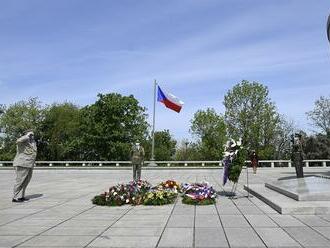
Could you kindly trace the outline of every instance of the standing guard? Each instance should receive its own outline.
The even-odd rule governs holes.
[[[133,147],[131,153],[131,159],[133,170],[133,180],[135,181],[140,180],[141,176],[141,169],[144,162],[144,158],[145,154],[144,149],[137,141]]]

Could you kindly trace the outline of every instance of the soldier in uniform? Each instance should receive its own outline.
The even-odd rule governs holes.
[[[140,180],[141,176],[141,168],[144,161],[145,151],[144,153],[144,149],[137,141],[133,147],[131,153],[131,160],[133,168],[133,180],[135,181]]]
[[[13,162],[13,165],[15,169],[16,175],[16,182],[14,188],[14,192],[12,202],[21,202],[29,200],[25,198],[25,191],[32,177],[33,169],[35,162],[37,154],[37,148],[36,143],[34,139],[34,134],[31,130],[27,130],[22,137],[18,138],[16,142],[17,146],[17,152]],[[18,196],[21,192],[21,197]]]

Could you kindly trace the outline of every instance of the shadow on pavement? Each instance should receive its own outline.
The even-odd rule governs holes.
[[[235,196],[237,194],[235,192],[227,191],[219,191],[218,190],[217,195],[231,197]]]
[[[39,198],[43,196],[43,194],[35,194],[31,195],[27,195],[26,198],[30,199],[34,199]]]

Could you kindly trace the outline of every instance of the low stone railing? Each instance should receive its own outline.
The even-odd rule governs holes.
[[[37,167],[126,167],[130,166],[131,162],[129,161],[37,161],[36,164]],[[155,163],[162,167],[212,167],[222,167],[221,161],[155,161]],[[271,168],[282,167],[292,167],[292,162],[289,160],[259,160],[259,167],[267,167]],[[325,167],[330,166],[330,159],[322,159],[320,160],[304,160],[304,167]],[[12,161],[0,161],[0,167],[11,167],[13,163]],[[144,165],[147,166],[149,163],[149,161],[145,161]],[[245,162],[249,165],[249,160]]]

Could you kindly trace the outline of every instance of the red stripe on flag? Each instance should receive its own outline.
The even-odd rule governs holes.
[[[181,110],[182,106],[176,104],[172,102],[167,99],[164,99],[162,102],[164,103],[166,107],[171,109],[179,113]]]

